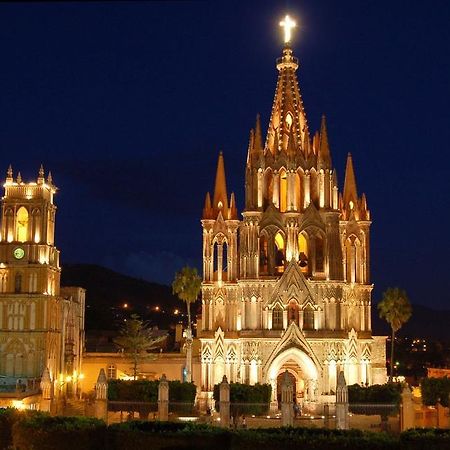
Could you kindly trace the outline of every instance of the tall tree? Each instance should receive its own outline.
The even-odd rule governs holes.
[[[191,326],[191,321],[190,304],[196,301],[200,292],[201,286],[201,279],[196,270],[197,269],[186,266],[180,272],[176,273],[175,278],[172,284],[173,293],[177,294],[180,299],[186,303],[188,315],[188,327],[186,331],[186,380],[191,383],[192,379],[192,342],[193,342]]]
[[[191,321],[190,304],[195,302],[199,295],[201,287],[201,279],[198,274],[197,269],[186,266],[181,271],[176,273],[172,286],[173,293],[177,295],[180,299],[186,303],[188,315],[188,329],[191,330]]]
[[[405,291],[398,288],[388,288],[383,294],[382,300],[378,305],[378,310],[380,318],[385,319],[390,324],[392,332],[391,341],[390,372],[390,381],[393,381],[394,356],[394,350],[395,334],[402,326],[402,325],[408,321],[412,314],[412,307]]]
[[[152,330],[147,322],[143,321],[137,314],[133,314],[130,318],[125,321],[119,332],[119,336],[114,341],[115,344],[131,357],[133,364],[133,377],[135,381],[137,378],[137,373],[139,364],[143,358],[148,357],[147,352],[153,349],[167,337],[165,335],[155,337]]]

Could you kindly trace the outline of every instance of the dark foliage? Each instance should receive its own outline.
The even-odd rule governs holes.
[[[104,447],[106,439],[106,424],[102,421],[94,418],[78,417],[53,417],[41,414],[38,414],[31,417],[25,417],[15,423],[12,430],[13,442],[13,448],[22,449],[26,449],[57,450],[61,449],[68,450],[90,449],[95,450]]]
[[[425,405],[433,406],[437,404],[438,400],[444,406],[449,407],[450,385],[450,378],[445,377],[443,378],[424,378],[421,383],[422,400]]]
[[[113,401],[147,402],[152,403],[156,403],[158,399],[158,389],[159,381],[139,380],[132,380],[128,381],[120,380],[110,380],[108,384],[108,400]],[[192,383],[183,383],[179,381],[169,381],[169,402],[190,403],[194,404],[196,392],[196,386]]]
[[[349,403],[364,404],[399,404],[401,399],[401,383],[387,383],[382,385],[375,385],[364,387],[357,384],[348,386]]]

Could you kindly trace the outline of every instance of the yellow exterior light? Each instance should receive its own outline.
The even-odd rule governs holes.
[[[12,403],[12,407],[17,409],[20,410],[24,410],[26,407],[22,400],[13,400]]]

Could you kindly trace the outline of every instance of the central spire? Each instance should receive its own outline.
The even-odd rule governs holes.
[[[280,24],[285,30],[285,42],[282,57],[278,59],[276,66],[279,72],[275,95],[266,140],[266,148],[275,156],[280,152],[302,152],[304,157],[307,158],[309,152],[310,140],[306,116],[304,109],[297,78],[296,72],[299,66],[298,59],[294,56],[290,46],[291,30],[295,24],[288,15]]]

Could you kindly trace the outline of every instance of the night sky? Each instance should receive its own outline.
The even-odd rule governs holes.
[[[311,132],[319,128],[321,113],[326,114],[332,155],[342,190],[346,153],[353,154],[359,193],[365,192],[372,215],[372,279],[375,285],[374,301],[388,285],[406,288],[412,302],[439,308],[450,307],[449,234],[450,92],[450,1],[304,1],[298,2],[118,2],[26,4],[0,4],[0,172],[5,175],[8,163],[28,182],[35,178],[41,161],[58,186],[57,245],[62,250],[62,263],[97,263],[151,281],[170,283],[176,270],[187,264],[201,266],[201,212],[206,191],[212,189],[218,152],[224,151],[229,192],[235,191],[242,211],[244,170],[249,132],[259,111],[266,132],[277,76],[274,60],[282,54],[282,36],[277,23],[288,11],[300,24],[293,38],[294,53],[300,59],[299,80]]]

